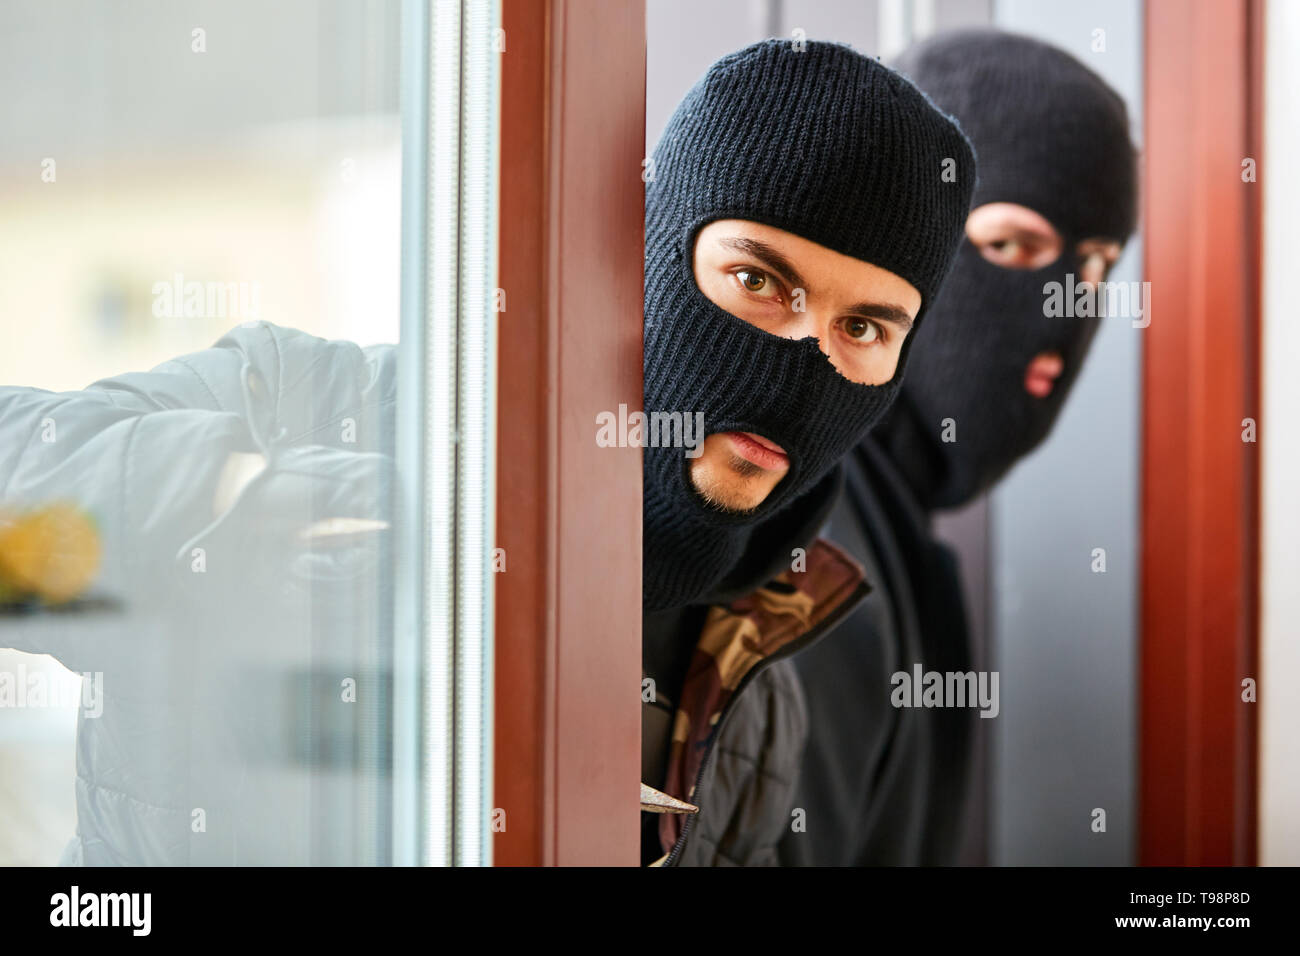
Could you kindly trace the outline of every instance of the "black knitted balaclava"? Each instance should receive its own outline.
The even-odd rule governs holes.
[[[941,34],[904,51],[895,66],[956,118],[975,146],[980,174],[972,207],[1007,201],[1032,208],[1052,223],[1063,239],[1063,252],[1056,262],[1036,270],[1011,270],[986,261],[970,242],[963,239],[951,272],[917,337],[899,402],[872,436],[884,445],[927,509],[961,505],[992,485],[1048,435],[1080,368],[1099,325],[1099,318],[1044,316],[1045,285],[1078,275],[1082,262],[1075,249],[1087,237],[1125,241],[1134,229],[1136,213],[1136,166],[1124,102],[1097,75],[1065,52],[1033,39],[989,30]],[[1034,398],[1024,388],[1026,368],[1037,354],[1059,351],[1065,366],[1048,397]],[[955,441],[944,441],[944,420],[955,422]]]
[[[646,411],[703,413],[705,434],[748,430],[776,442],[788,453],[789,471],[760,507],[745,513],[725,512],[705,502],[692,487],[684,448],[648,447],[644,452],[644,610],[679,607],[716,593],[762,523],[800,524],[790,511],[812,505],[810,494],[885,411],[896,395],[912,333],[905,342],[893,379],[875,387],[857,384],[840,375],[812,337],[792,341],[761,330],[713,304],[695,285],[692,268],[695,236],[710,221],[733,218],[768,224],[893,272],[919,289],[923,315],[949,266],[968,211],[974,176],[974,156],[962,132],[906,79],[848,47],[833,43],[767,40],[727,56],[715,63],[679,104],[655,150],[646,193],[646,274],[644,313],[644,389]]]

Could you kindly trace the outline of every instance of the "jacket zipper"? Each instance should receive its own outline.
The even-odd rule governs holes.
[[[703,807],[699,789],[709,765],[710,760],[735,702],[754,677],[773,663],[791,656],[808,646],[840,622],[873,588],[865,580],[859,582],[852,593],[825,617],[817,626],[758,663],[744,676],[725,706],[714,730],[709,739],[708,748],[701,762],[693,787],[686,798],[699,807]],[[682,831],[662,867],[676,866],[692,828],[693,823],[700,813],[688,815],[684,822]]]

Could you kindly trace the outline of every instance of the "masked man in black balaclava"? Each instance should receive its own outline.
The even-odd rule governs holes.
[[[806,713],[788,657],[822,637],[869,590],[858,565],[826,542],[813,542],[842,481],[839,462],[883,415],[897,395],[910,344],[950,264],[965,221],[974,180],[973,156],[962,132],[906,79],[840,44],[768,40],[725,57],[713,65],[679,105],[656,149],[646,197],[645,406],[648,412],[703,419],[694,441],[650,440],[644,454],[643,784],[643,862],[673,865],[776,863],[776,844],[791,824],[793,782],[805,736]]]
[[[1135,225],[1136,169],[1124,103],[1102,80],[1066,53],[1037,41],[992,31],[966,31],[935,37],[906,51],[897,67],[957,119],[977,150],[979,181],[954,268],[918,333],[899,400],[881,425],[846,460],[846,491],[830,517],[830,536],[863,563],[876,588],[834,635],[794,661],[809,697],[810,733],[795,803],[807,811],[807,831],[788,833],[781,847],[781,861],[794,864],[948,864],[957,862],[970,773],[973,707],[896,707],[894,674],[915,672],[967,673],[973,670],[955,560],[929,531],[932,510],[964,504],[988,489],[1047,436],[1082,365],[1099,319],[1048,317],[1044,305],[1052,283],[1095,283],[1103,279]]]

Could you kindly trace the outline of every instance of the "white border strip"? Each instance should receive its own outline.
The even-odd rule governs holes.
[[[491,865],[494,586],[492,555],[495,536],[495,482],[497,337],[495,299],[497,280],[500,54],[493,47],[502,20],[498,0],[467,0],[462,34],[460,304],[458,399],[459,421],[456,503],[457,537],[455,701],[455,864],[460,865]]]
[[[1300,434],[1294,425],[1300,417],[1300,379],[1294,366],[1300,354],[1300,326],[1295,319],[1294,258],[1300,247],[1300,132],[1295,125],[1300,87],[1300,5],[1286,0],[1269,0],[1265,15],[1265,155],[1256,158],[1263,203],[1262,414],[1258,432],[1261,456],[1261,579],[1259,797],[1259,861],[1265,865],[1300,865],[1300,698],[1295,692],[1300,675],[1300,502],[1296,494],[1300,469]]]

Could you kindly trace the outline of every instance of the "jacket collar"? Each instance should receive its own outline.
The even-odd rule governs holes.
[[[802,556],[796,553],[791,568],[782,571],[765,585],[727,604],[710,607],[683,685],[674,720],[664,791],[694,808],[698,803],[696,788],[706,756],[718,734],[731,704],[755,674],[774,660],[787,657],[816,642],[864,598],[871,588],[859,563],[829,541],[817,539]],[[661,811],[660,840],[665,849],[673,847],[681,835],[687,809],[675,808]]]

